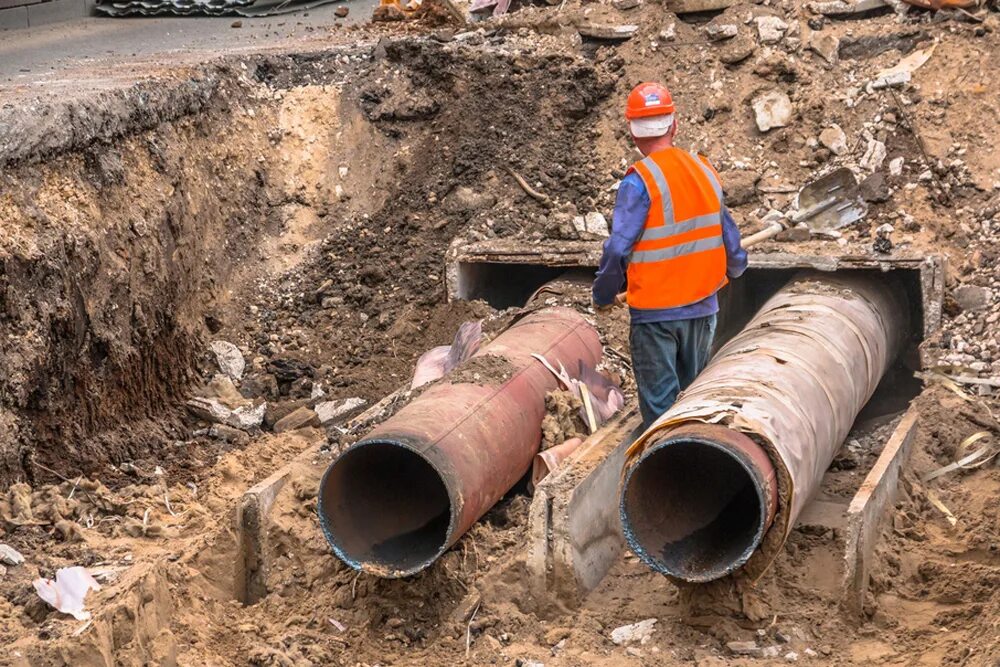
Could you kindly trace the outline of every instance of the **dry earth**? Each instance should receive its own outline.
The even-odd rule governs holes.
[[[641,79],[660,78],[672,89],[680,109],[680,144],[704,150],[719,168],[743,233],[757,230],[771,209],[786,209],[795,187],[833,163],[854,166],[868,181],[872,214],[840,239],[774,242],[768,249],[851,255],[874,254],[877,228],[887,222],[894,252],[943,253],[949,258],[944,325],[923,347],[928,362],[968,375],[999,376],[997,241],[1000,235],[1000,160],[991,145],[1000,128],[1000,106],[990,87],[1000,54],[997,13],[982,8],[982,22],[954,13],[881,13],[858,20],[821,20],[799,3],[739,4],[716,16],[676,17],[653,1],[625,11],[612,4],[567,2],[564,7],[526,7],[467,32],[439,21],[365,27],[350,36],[364,43],[346,48],[341,33],[305,52],[224,57],[80,102],[88,113],[70,113],[56,101],[35,128],[23,118],[0,134],[0,357],[0,540],[20,550],[28,561],[0,576],[0,662],[19,665],[181,664],[290,665],[532,664],[558,665],[763,664],[791,659],[819,664],[994,665],[1000,661],[1000,471],[992,464],[923,484],[921,475],[960,456],[959,444],[979,430],[1000,438],[993,395],[961,397],[936,385],[919,394],[920,433],[860,621],[841,613],[829,575],[833,535],[800,526],[752,599],[691,614],[682,592],[629,555],[579,609],[552,609],[527,586],[521,559],[528,499],[520,488],[499,504],[435,566],[412,580],[388,581],[354,573],[332,557],[314,518],[316,480],[334,453],[364,433],[310,428],[273,434],[278,419],[323,397],[377,400],[407,382],[419,353],[450,340],[461,321],[483,318],[489,336],[509,317],[483,304],[446,302],[443,254],[454,237],[580,240],[572,217],[597,210],[611,219],[612,187],[633,157],[619,114],[626,91]],[[278,500],[268,597],[253,607],[239,604],[233,512],[241,492],[312,446],[321,452],[301,464]],[[212,431],[183,407],[218,372],[207,345],[215,339],[238,344],[248,364],[233,401],[268,405],[261,432]],[[101,570],[104,588],[87,599],[96,617],[87,627],[42,605],[29,582],[73,563]],[[754,122],[751,100],[770,89],[786,93],[793,108],[787,126],[761,133]],[[876,72],[933,43],[935,52],[901,89],[867,90]],[[649,644],[624,648],[609,641],[611,629],[646,618],[659,619]],[[618,44],[581,37],[579,27],[599,22],[638,24],[636,36]],[[775,658],[733,657],[724,646],[736,638],[781,647]],[[624,314],[595,317],[608,345],[627,352]],[[755,17],[779,16],[787,27],[777,43],[760,45]],[[863,456],[873,457],[885,441],[882,423],[861,437]],[[551,199],[547,205],[524,193],[506,170],[510,168]],[[845,145],[832,152],[819,138],[834,123],[844,131]],[[712,43],[706,25],[736,25],[737,37]],[[954,527],[928,499],[929,488],[955,513]],[[839,55],[825,60],[809,45],[839,42]]]

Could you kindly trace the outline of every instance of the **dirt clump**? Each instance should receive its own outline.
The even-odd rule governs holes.
[[[581,400],[568,390],[551,391],[545,396],[546,413],[542,423],[542,442],[541,449],[547,449],[560,444],[573,437],[586,437],[589,431],[580,414],[583,405]]]

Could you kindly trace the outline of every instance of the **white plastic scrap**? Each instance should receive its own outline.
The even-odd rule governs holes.
[[[871,83],[872,89],[877,89],[900,86],[910,81],[914,72],[929,60],[936,47],[935,44],[927,48],[916,51],[903,58],[894,66],[878,73]]]
[[[92,589],[100,590],[101,586],[85,567],[76,566],[68,568],[62,568],[57,571],[55,581],[42,578],[34,580],[33,584],[39,596],[52,607],[63,613],[70,614],[78,620],[88,620],[92,615],[84,609],[84,601],[88,592]]]
[[[411,383],[411,390],[443,377],[478,351],[482,336],[482,320],[463,323],[456,334],[452,345],[435,347],[425,353],[418,359]]]

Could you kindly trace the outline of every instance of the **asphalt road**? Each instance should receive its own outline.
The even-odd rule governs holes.
[[[94,17],[24,29],[0,31],[0,90],[9,93],[54,94],[66,90],[106,88],[174,64],[189,64],[209,60],[220,55],[294,46],[298,43],[327,39],[344,29],[336,24],[367,22],[378,0],[351,0],[292,14],[261,18],[227,17],[146,17],[126,18]],[[334,12],[341,4],[350,8],[347,19],[336,18]],[[243,27],[231,27],[238,19]]]

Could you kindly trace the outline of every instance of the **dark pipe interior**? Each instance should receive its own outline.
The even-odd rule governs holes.
[[[622,517],[626,536],[633,550],[649,565],[660,572],[689,581],[708,581],[722,577],[746,562],[763,537],[766,501],[751,472],[738,455],[718,445],[688,440],[669,441],[650,450],[628,476],[622,503]]]
[[[440,475],[422,456],[407,448],[392,442],[373,441],[360,444],[344,453],[328,470],[320,486],[319,509],[321,525],[339,557],[355,568],[365,564],[386,570],[382,574],[402,576],[418,571],[435,559],[447,545],[452,508],[447,489]]]

